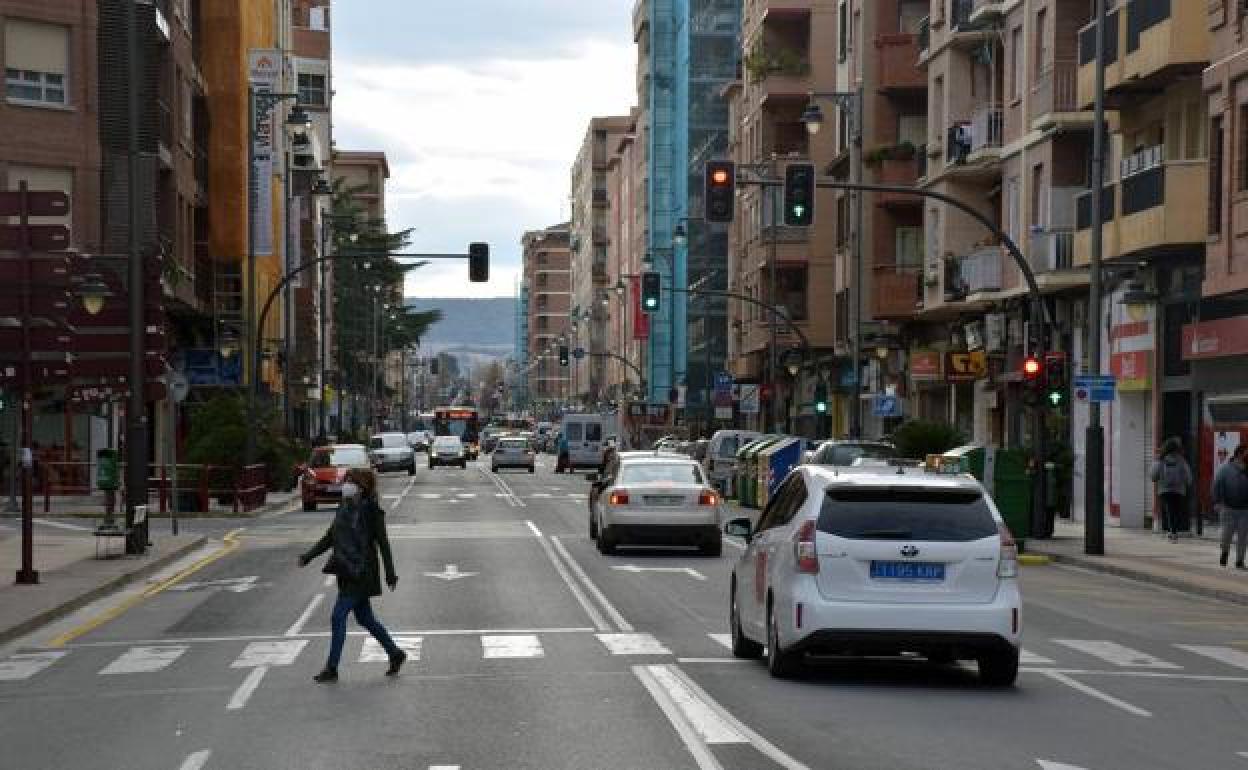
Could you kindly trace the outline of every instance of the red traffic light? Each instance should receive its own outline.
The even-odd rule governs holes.
[[[1035,356],[1030,356],[1024,361],[1022,369],[1024,377],[1029,380],[1033,380],[1039,377],[1042,369],[1042,365],[1039,359]]]
[[[730,179],[729,173],[723,169],[717,169],[712,172],[711,178],[711,182],[716,185],[724,185],[728,183]]]

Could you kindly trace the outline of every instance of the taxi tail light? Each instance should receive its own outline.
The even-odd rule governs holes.
[[[812,520],[806,520],[799,529],[794,544],[794,557],[798,572],[806,574],[817,574],[819,570],[819,563],[815,545],[816,522]]]
[[[705,490],[699,494],[698,503],[700,505],[713,506],[718,504],[719,502],[718,496],[713,491]]]
[[[610,495],[609,502],[612,505],[625,505],[629,504],[629,493],[624,490],[616,490]]]
[[[1001,552],[997,572],[998,578],[1016,578],[1018,574],[1018,547],[1007,525],[998,521],[998,530],[1001,540]]]

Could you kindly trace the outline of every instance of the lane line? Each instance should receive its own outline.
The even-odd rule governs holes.
[[[732,641],[731,634],[725,633],[708,633],[707,636],[718,644],[726,649],[732,650]]]
[[[0,661],[0,681],[21,681],[31,677],[52,665],[68,653],[64,651],[44,651],[42,652],[18,653]]]
[[[1151,655],[1114,642],[1102,640],[1054,639],[1053,642],[1121,667],[1179,670],[1181,666],[1164,661]]]
[[[325,593],[317,593],[292,626],[285,632],[284,636],[289,637],[295,637],[300,635],[305,625],[310,619],[312,614],[325,598]]]
[[[535,635],[483,635],[480,639],[484,659],[544,658],[544,651],[539,638]]]
[[[754,748],[787,770],[811,770],[808,766],[787,754],[739,720],[708,694],[681,669],[676,666],[669,666],[670,671],[685,684],[688,689],[714,711],[722,719],[747,738]]]
[[[724,657],[678,657],[676,662],[691,664],[751,664],[756,665],[757,661],[736,658]]]
[[[1062,673],[1055,671],[1048,671],[1044,674],[1052,679],[1088,696],[1102,701],[1133,715],[1148,718],[1152,716],[1152,712],[1142,709],[1074,679]]]
[[[101,675],[114,675],[158,672],[171,665],[190,648],[186,645],[175,645],[173,646],[144,646],[132,647],[98,673]]]
[[[35,518],[34,523],[45,526],[66,530],[73,531],[94,532],[95,528],[87,526],[45,519]]]
[[[179,637],[162,639],[86,642],[70,645],[67,649],[79,649],[125,647],[135,645],[155,645],[175,643],[197,644],[266,641],[290,641],[287,637],[279,635],[238,635],[234,636],[200,637]],[[519,633],[540,634],[588,634],[608,629],[600,629],[589,626],[577,627],[519,628],[471,629],[436,629],[392,630],[392,635],[427,636],[477,636],[487,634],[515,634]],[[321,632],[305,632],[298,638],[325,638],[331,636],[329,631]],[[367,636],[369,632],[362,630],[348,630],[348,636]]]
[[[612,655],[661,655],[670,656],[672,652],[655,637],[650,633],[618,634],[599,633],[596,637]]]
[[[526,523],[531,532],[538,538],[542,538],[543,537],[542,533],[535,523],[530,520],[525,522]]]
[[[556,554],[549,541],[540,532],[532,521],[526,522],[537,538],[540,545],[559,575],[578,602],[586,612],[598,632],[605,632],[612,630],[598,610],[589,600],[578,586]]]
[[[1248,684],[1248,677],[1240,676],[1206,675],[1172,673],[1152,671],[1078,669],[1020,668],[1020,672],[1046,674],[1053,672],[1071,675],[1107,676],[1105,677],[1152,679],[1185,681]]]
[[[568,565],[587,589],[609,615],[620,631],[627,632],[634,632],[634,627],[622,616],[593,582],[570,554],[557,536],[551,536],[550,540],[563,558],[567,561]]]
[[[744,744],[748,742],[745,736],[687,687],[686,683],[674,673],[672,667],[664,665],[647,665],[647,670],[654,679],[664,690],[668,698],[682,713],[686,721],[697,733],[702,742],[709,745],[718,744]]]
[[[210,750],[202,750],[189,755],[178,770],[202,770],[205,766],[212,753]]]
[[[213,563],[231,554],[241,546],[239,536],[246,528],[238,528],[223,536],[223,544],[220,548],[167,579],[152,586],[124,600],[80,625],[52,639],[47,646],[54,648],[61,647],[117,618],[141,602],[162,592]]]
[[[1228,647],[1222,646],[1187,645],[1175,645],[1180,649],[1209,658],[1233,667],[1244,669],[1248,669],[1248,653]]]
[[[251,697],[268,671],[268,667],[262,665],[252,669],[239,687],[232,696],[227,706],[227,710],[240,710],[244,708]]]
[[[461,765],[431,765],[427,770],[461,770]]]
[[[324,587],[332,587],[335,583],[336,579],[334,575],[330,574],[325,577],[323,584]]]
[[[647,666],[633,666],[632,671],[649,693],[692,755],[700,770],[724,770],[722,766],[689,724],[665,690],[655,679]]]
[[[1020,663],[1024,665],[1031,666],[1054,665],[1055,661],[1051,659],[1033,652],[1025,648],[1020,649]]]

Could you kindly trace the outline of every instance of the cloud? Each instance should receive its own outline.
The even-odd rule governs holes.
[[[343,149],[382,149],[388,154],[392,175],[387,187],[387,220],[392,230],[414,228],[412,251],[463,253],[469,241],[487,241],[492,247],[491,283],[470,286],[465,263],[443,261],[413,272],[408,281],[408,293],[417,296],[496,296],[512,294],[520,260],[520,241],[523,231],[545,227],[567,218],[571,168],[591,116],[626,113],[635,101],[635,53],[625,3],[618,0],[518,0],[511,2],[460,0],[453,8],[416,14],[411,4],[382,0],[367,3],[371,13],[355,8],[336,15],[334,120],[336,145]],[[411,34],[399,49],[390,29],[407,26]]]

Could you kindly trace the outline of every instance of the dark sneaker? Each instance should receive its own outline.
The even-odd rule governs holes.
[[[314,677],[314,681],[318,683],[332,683],[338,681],[338,672],[334,669],[326,668],[316,675]]]
[[[397,655],[390,656],[390,665],[386,672],[386,676],[395,676],[399,673],[400,669],[408,657],[406,651],[400,650]]]

